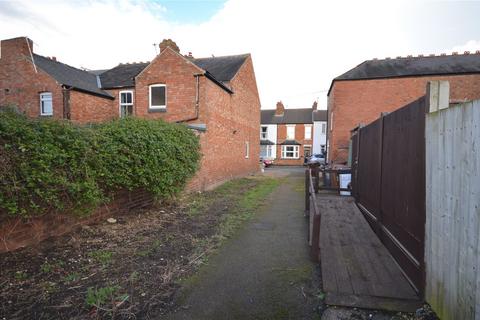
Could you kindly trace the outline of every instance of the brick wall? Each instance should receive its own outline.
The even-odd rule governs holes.
[[[2,50],[0,60],[0,106],[11,105],[16,106],[29,117],[40,117],[40,93],[45,92],[52,92],[53,118],[63,118],[63,95],[61,86],[51,77],[40,69],[36,71],[30,59],[30,54],[27,46],[27,42],[24,37],[7,40],[2,40],[0,45]]]
[[[253,66],[251,57],[249,57],[229,84],[235,93],[230,94],[211,81],[206,79],[202,84],[205,86],[204,99],[200,105],[200,120],[207,124],[207,131],[201,134],[202,151],[203,155],[201,169],[188,186],[192,189],[208,189],[233,178],[243,176],[252,173],[258,172],[260,147],[258,143],[258,136],[260,121],[260,104]],[[248,158],[246,158],[246,142],[248,142]]]
[[[308,145],[311,146],[311,151],[313,148],[313,124],[312,129],[311,139],[305,140],[305,124],[295,124],[295,140],[301,144],[299,147],[299,159],[282,159],[282,146],[277,144],[277,158],[275,161],[275,165],[304,165],[304,145]],[[287,134],[287,124],[281,124],[277,126],[277,142],[281,143],[286,140]]]
[[[149,118],[161,118],[169,122],[175,122],[190,118],[195,116],[195,108],[196,82],[194,74],[198,74],[202,71],[183,57],[169,48],[167,48],[151,62],[152,63],[136,77],[135,98],[135,115],[140,117]],[[166,84],[167,88],[167,103],[166,110],[149,110],[149,86],[153,84]]]
[[[71,231],[78,226],[92,223],[104,219],[129,212],[131,210],[142,209],[150,207],[153,203],[153,199],[147,192],[141,191],[137,191],[129,192],[125,191],[118,193],[113,201],[107,205],[99,207],[89,216],[84,218],[80,218],[70,214],[50,214],[25,220],[21,218],[2,218],[0,228],[0,253],[15,250],[19,248],[34,245],[52,236],[59,236]]]
[[[329,120],[333,111],[333,122],[329,122],[329,148],[328,152],[330,161],[337,163],[347,161],[350,131],[360,123],[367,124],[378,118],[381,112],[391,112],[425,95],[427,82],[433,80],[446,80],[450,82],[451,101],[466,101],[480,98],[480,75],[454,75],[450,76],[422,77],[413,77],[371,80],[336,81],[328,98]]]
[[[116,91],[109,92],[116,97],[114,100],[90,94],[86,94],[78,91],[70,90],[70,106],[71,120],[78,123],[97,123],[119,118],[118,93],[115,95]]]

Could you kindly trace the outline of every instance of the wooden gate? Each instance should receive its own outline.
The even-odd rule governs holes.
[[[394,112],[380,118],[367,126],[359,128],[352,138],[352,148],[353,194],[359,207],[376,233],[400,266],[414,287],[422,294],[424,290],[425,186],[425,140],[424,136],[425,120],[425,99],[422,98]]]

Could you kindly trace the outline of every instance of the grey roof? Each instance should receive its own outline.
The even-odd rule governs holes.
[[[272,141],[264,139],[261,139],[260,141],[260,145],[273,145],[276,144],[272,142]]]
[[[193,63],[202,69],[208,71],[213,77],[219,81],[226,82],[230,81],[235,75],[248,57],[249,57],[249,54],[241,54],[243,55],[238,55],[215,57],[206,58],[190,59]]]
[[[275,110],[261,110],[261,124],[302,124],[306,123],[309,124],[313,123],[312,118],[312,108],[306,108],[302,109],[285,109],[283,116],[275,116]]]
[[[333,80],[330,89],[333,85],[333,82],[339,80],[351,80],[372,79],[391,78],[398,77],[421,76],[480,73],[480,54],[463,54],[461,55],[427,56],[421,57],[411,57],[391,59],[371,60],[365,61],[356,67],[337,77]]]
[[[295,140],[286,140],[281,143],[279,144],[282,145],[301,145],[301,143],[300,143]]]
[[[33,58],[35,65],[50,75],[58,82],[64,85],[70,86],[77,90],[87,92],[106,97],[112,98],[112,96],[108,93],[99,88],[96,75],[83,70],[78,69],[54,60],[35,54],[33,54]]]
[[[100,77],[102,88],[110,88],[131,87],[135,86],[134,78],[144,69],[149,65],[149,61],[145,63],[141,63],[121,64],[115,67],[100,74]]]
[[[316,110],[314,111],[313,112],[313,121],[327,121],[328,117],[328,111],[326,110]]]
[[[240,55],[217,57],[193,59],[188,59],[196,65],[207,72],[207,76],[227,91],[232,92],[223,82],[227,82],[231,80],[249,55],[249,54]],[[134,78],[149,65],[149,61],[145,63],[141,63],[121,64],[109,70],[100,73],[100,77],[102,88],[111,88],[132,87],[135,85]]]

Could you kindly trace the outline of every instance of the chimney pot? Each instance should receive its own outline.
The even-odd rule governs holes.
[[[312,108],[314,111],[317,110],[318,105],[317,101],[314,101],[313,106],[312,104]]]
[[[452,52],[452,55],[458,55],[458,52]]]
[[[480,54],[480,50],[476,50],[475,54],[476,52],[476,54]]]
[[[465,56],[466,55],[469,55],[470,53],[470,51],[464,51]]]

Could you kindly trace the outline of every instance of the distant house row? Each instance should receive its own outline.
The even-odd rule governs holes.
[[[300,165],[304,163],[305,158],[313,154],[326,153],[327,114],[327,110],[318,110],[316,101],[311,108],[295,109],[286,109],[282,102],[278,102],[275,110],[261,110],[261,116],[260,139],[260,157],[273,160],[278,165]]]
[[[196,130],[199,135],[203,154],[200,170],[190,183],[189,188],[194,191],[209,188],[229,179],[258,171],[258,156],[259,152],[258,131],[260,120],[260,103],[251,55],[247,54],[199,59],[180,54],[178,46],[169,38],[160,44],[160,53],[150,62],[121,64],[109,70],[88,71],[75,68],[60,62],[55,57],[49,58],[36,54],[33,50],[33,41],[25,37],[1,40],[0,75],[0,106],[14,105],[22,112],[31,117],[50,117],[69,120],[81,124],[107,121],[130,115],[151,119],[162,119],[169,122],[181,122]]]
[[[448,80],[450,84],[450,103],[457,103],[480,98],[480,51],[473,53],[467,52],[463,54],[419,56],[398,57],[394,59],[368,60],[332,80],[328,95],[328,137],[327,148],[329,161],[335,163],[347,163],[349,156],[350,131],[361,124],[365,125],[377,119],[381,113],[393,111],[420,98],[425,95],[427,82],[434,80]]]

